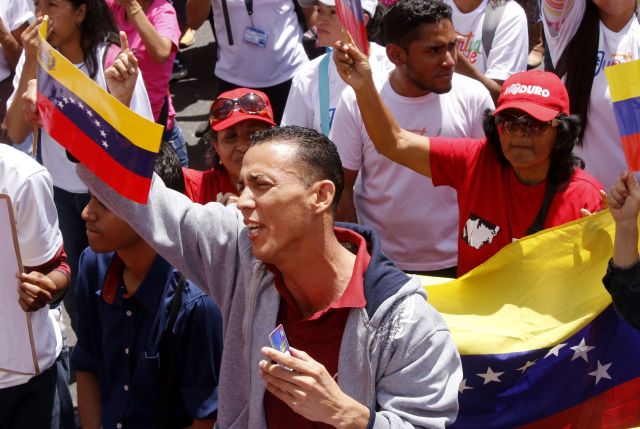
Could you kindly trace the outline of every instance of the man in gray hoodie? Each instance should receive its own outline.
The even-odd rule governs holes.
[[[380,251],[380,243],[373,231],[356,225],[334,225],[334,212],[343,187],[342,166],[334,144],[319,133],[295,126],[261,131],[252,136],[253,145],[245,155],[240,176],[240,195],[237,207],[211,203],[203,206],[168,188],[154,175],[148,206],[134,203],[118,195],[81,165],[77,171],[93,193],[111,210],[127,221],[161,255],[211,296],[221,309],[224,326],[224,345],[219,384],[219,408],[217,428],[305,427],[394,428],[442,428],[454,421],[458,410],[457,395],[462,375],[459,357],[444,321],[426,301],[426,295],[417,278],[404,275]],[[269,347],[269,334],[278,324],[282,324],[292,346],[290,354],[284,354]]]

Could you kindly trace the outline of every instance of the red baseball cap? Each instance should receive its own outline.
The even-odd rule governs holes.
[[[256,120],[264,122],[275,127],[274,114],[268,96],[264,93],[255,89],[243,88],[238,88],[221,94],[212,103],[210,109],[210,124],[212,129],[217,132],[223,130],[243,121],[250,120]],[[217,119],[214,115],[214,108],[220,107],[221,101],[226,99],[236,101],[230,106],[226,104],[225,108],[231,109],[227,116],[222,119]],[[240,99],[250,95],[254,96],[246,100],[249,104],[253,104],[252,109],[246,110],[242,105]]]
[[[570,110],[568,93],[562,81],[553,73],[541,71],[527,71],[514,74],[503,83],[494,116],[504,110],[515,109],[522,111],[540,121],[547,122],[557,117],[561,113],[568,115]]]

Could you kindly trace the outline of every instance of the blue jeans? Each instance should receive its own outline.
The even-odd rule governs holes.
[[[67,254],[67,260],[72,271],[71,280],[64,299],[64,305],[70,317],[72,329],[76,332],[76,325],[78,321],[78,313],[77,309],[74,285],[78,270],[78,263],[80,255],[84,249],[88,246],[85,223],[81,216],[82,211],[89,201],[90,197],[88,193],[83,193],[79,194],[66,191],[54,186],[54,200],[58,214],[60,229],[63,237],[65,250]]]
[[[188,167],[188,157],[186,143],[180,128],[175,121],[172,129],[165,129],[162,139],[172,144],[178,155],[180,163],[183,167]]]

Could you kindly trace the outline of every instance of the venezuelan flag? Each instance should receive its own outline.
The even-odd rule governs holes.
[[[45,130],[70,153],[120,194],[134,201],[145,204],[148,198],[156,155],[159,150],[163,131],[163,127],[142,117],[125,106],[87,76],[46,42],[46,19],[40,28],[40,46],[37,71],[38,93],[38,107]]]
[[[446,319],[461,356],[463,368],[463,380],[459,388],[460,413],[453,427],[493,429],[504,428],[627,428],[640,425],[640,333],[624,322],[613,310],[610,298],[601,281],[612,253],[614,224],[609,211],[604,212],[524,238],[507,246],[484,264],[456,280],[439,284],[432,278],[423,278],[429,301]]]
[[[360,0],[336,0],[335,5],[339,20],[344,28],[352,37],[357,47],[366,55],[368,55],[368,42],[363,11]]]
[[[640,60],[628,62],[605,68],[605,72],[609,85],[613,107],[620,135],[623,148],[629,169],[633,171],[640,170]]]

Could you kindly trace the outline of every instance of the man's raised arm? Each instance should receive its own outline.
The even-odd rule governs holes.
[[[363,122],[372,141],[376,148],[381,154],[394,161],[428,177],[431,177],[430,158],[430,145],[429,138],[415,134],[401,128],[380,98],[372,77],[371,67],[366,56],[356,48],[352,39],[349,43],[337,42],[334,51],[334,60],[341,78],[354,90]]]

